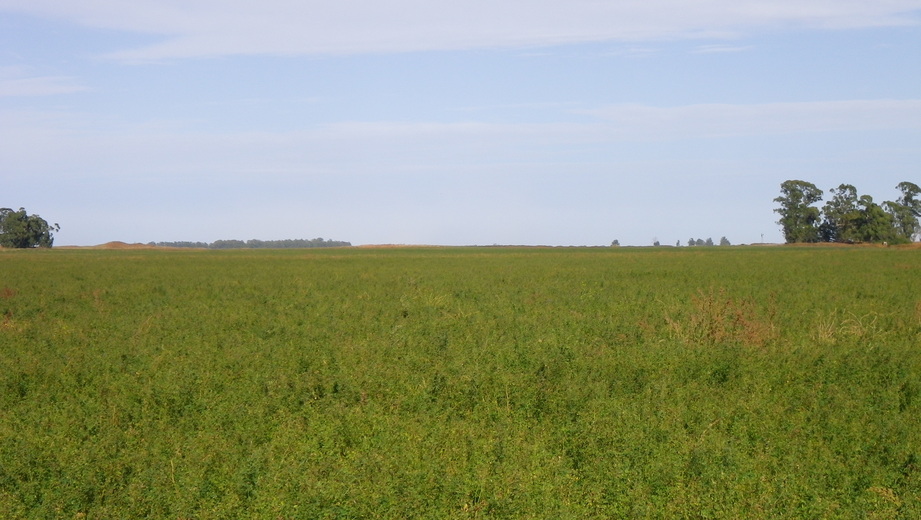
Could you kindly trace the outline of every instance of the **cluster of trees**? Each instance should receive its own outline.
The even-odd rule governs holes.
[[[774,210],[782,217],[777,223],[781,226],[786,243],[814,242],[869,243],[907,243],[917,238],[921,232],[921,187],[909,182],[900,183],[895,187],[903,194],[896,200],[876,204],[870,195],[858,195],[856,188],[848,183],[830,190],[831,197],[821,209],[814,205],[823,200],[823,191],[811,183],[800,180],[789,180],[781,183],[781,195],[773,200],[781,205]]]
[[[699,238],[697,239],[690,238],[687,243],[688,246],[714,246],[714,242],[710,237],[705,240]],[[719,246],[726,246],[731,245],[729,240],[725,236],[720,238]]]
[[[53,232],[60,231],[60,227],[57,223],[50,225],[38,215],[28,215],[24,207],[16,211],[9,208],[0,208],[0,247],[9,248],[19,248],[52,247],[53,241]]]
[[[688,246],[714,246],[714,242],[711,237],[706,239],[706,240],[698,238],[699,239],[690,238],[687,243]],[[719,246],[727,246],[731,245],[730,241],[724,236],[720,239]],[[620,245],[619,240],[613,240],[611,244],[612,247],[619,247]],[[656,238],[653,243],[653,246],[658,247],[662,245]],[[676,243],[676,247],[681,247],[681,242],[680,240]]]
[[[247,241],[237,240],[218,240],[213,243],[180,241],[178,242],[152,242],[148,245],[166,247],[204,248],[211,249],[242,249],[246,248],[255,249],[265,248],[276,249],[284,249],[351,246],[350,242],[327,240],[320,238],[314,239],[299,239],[271,240],[267,241],[252,239]]]

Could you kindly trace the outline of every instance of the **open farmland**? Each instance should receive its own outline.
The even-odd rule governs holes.
[[[623,518],[921,518],[921,250],[894,248],[422,248],[262,251],[58,250],[0,251],[0,518]]]

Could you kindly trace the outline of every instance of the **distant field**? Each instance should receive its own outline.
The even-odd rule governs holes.
[[[921,518],[921,249],[885,248],[702,247],[696,248],[422,248],[193,251],[132,249],[0,251],[0,518],[328,519],[337,518]]]

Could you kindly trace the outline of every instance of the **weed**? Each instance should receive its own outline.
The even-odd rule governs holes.
[[[831,345],[843,342],[852,342],[865,343],[871,339],[877,339],[887,333],[879,324],[879,314],[874,312],[859,315],[853,312],[843,312],[836,310],[818,319],[814,327],[812,338],[820,344]]]
[[[665,319],[671,335],[687,344],[712,346],[730,344],[736,344],[758,348],[762,347],[777,336],[774,324],[761,313],[753,300],[734,298],[728,295],[725,289],[702,291],[691,297],[691,309],[681,314],[675,313],[676,318],[666,313]]]

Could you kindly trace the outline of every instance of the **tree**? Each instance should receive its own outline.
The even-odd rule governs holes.
[[[911,241],[921,234],[921,223],[918,222],[921,217],[921,199],[918,198],[921,193],[921,187],[909,182],[902,182],[895,187],[902,192],[902,196],[894,202],[884,202],[885,209],[893,218],[894,224],[901,239],[907,241]]]
[[[233,239],[229,240],[222,240],[224,239],[212,242],[210,247],[214,249],[241,249],[247,247],[245,241]]]
[[[720,246],[727,246],[731,245],[729,240],[724,236],[720,238]]]
[[[52,247],[53,241],[52,231],[60,231],[59,224],[50,225],[38,215],[28,215],[23,207],[16,211],[9,208],[0,208],[0,247],[11,248],[17,248]]]
[[[823,192],[813,184],[799,180],[787,180],[781,184],[782,195],[773,200],[781,205],[774,210],[781,218],[777,223],[781,225],[786,243],[811,242],[816,242],[820,240],[819,228],[820,212],[818,208],[811,206],[822,199]]]
[[[848,184],[842,184],[836,189],[832,188],[830,192],[833,196],[822,209],[823,221],[819,228],[819,233],[823,242],[855,242],[860,240],[860,232],[858,228],[862,215],[858,205],[859,201],[856,188]]]
[[[872,197],[868,195],[862,195],[857,203],[861,206],[860,217],[858,223],[858,234],[860,241],[869,242],[900,242],[900,236],[896,229],[894,217],[873,201]]]

